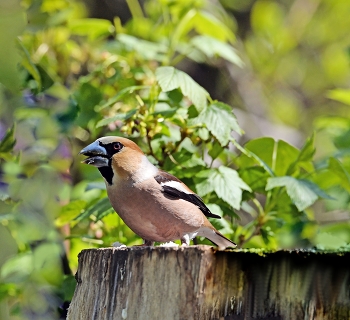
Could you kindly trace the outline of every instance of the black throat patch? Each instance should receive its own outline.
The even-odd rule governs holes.
[[[111,166],[111,160],[109,160],[108,166],[100,167],[98,169],[102,175],[109,185],[110,185],[114,184],[112,182],[114,174],[112,169]]]

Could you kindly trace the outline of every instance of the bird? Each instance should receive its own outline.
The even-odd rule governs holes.
[[[97,167],[105,182],[108,197],[113,208],[129,228],[144,240],[143,246],[153,246],[155,242],[169,242],[180,240],[182,246],[188,246],[195,236],[203,236],[218,246],[219,251],[231,247],[236,247],[236,244],[220,233],[210,222],[206,217],[218,218],[222,217],[212,213],[199,196],[189,188],[178,178],[158,168],[149,161],[147,157],[136,143],[126,138],[118,136],[106,136],[98,139],[81,150],[80,154],[86,156],[82,163]]]

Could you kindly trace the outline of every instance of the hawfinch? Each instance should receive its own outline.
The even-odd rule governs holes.
[[[97,167],[104,178],[109,199],[114,209],[128,226],[143,239],[146,246],[152,246],[155,241],[162,242],[167,242],[179,239],[183,245],[189,245],[190,240],[198,235],[208,238],[220,248],[233,247],[237,245],[225,237],[211,225],[206,217],[220,218],[207,208],[200,197],[191,190],[181,181],[172,175],[155,167],[135,143],[125,138],[115,136],[101,137],[83,149],[79,153],[89,157],[82,162]]]

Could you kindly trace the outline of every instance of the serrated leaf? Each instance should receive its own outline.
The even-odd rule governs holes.
[[[301,179],[297,179],[289,176],[284,176],[282,177],[275,177],[267,179],[266,191],[270,190],[277,187],[285,187],[288,195],[300,212],[304,210],[315,202],[319,197],[331,199],[328,195],[315,184],[310,181]]]
[[[197,192],[201,196],[203,196],[214,191],[217,195],[220,198],[230,205],[235,209],[239,209],[242,197],[243,190],[251,191],[250,187],[241,179],[236,171],[230,168],[222,166],[217,169],[207,170],[206,173],[208,175],[206,179],[196,185]]]
[[[83,200],[75,200],[62,207],[59,215],[55,222],[55,224],[59,227],[60,227],[70,222],[82,212],[86,205],[86,202]]]
[[[99,121],[96,126],[97,128],[102,126],[107,125],[118,120],[127,120],[131,118],[138,110],[139,109],[133,109],[125,113],[121,113],[109,118],[104,119]]]
[[[216,101],[205,108],[198,116],[198,117],[191,120],[191,124],[205,124],[207,128],[216,138],[220,142],[221,146],[227,145],[231,138],[231,132],[234,131],[240,134],[242,133],[242,129],[239,126],[236,118],[232,111],[231,107],[223,103]]]
[[[160,67],[156,70],[156,78],[163,92],[171,91],[175,89],[180,88],[183,94],[189,98],[196,107],[198,111],[203,110],[207,105],[207,98],[209,94],[205,89],[196,82],[187,74],[170,66]]]
[[[223,58],[232,63],[240,67],[244,67],[244,63],[238,55],[236,50],[230,45],[226,43],[216,39],[212,37],[201,35],[203,36],[197,36],[192,39],[191,42],[195,47],[205,54],[208,58],[212,58],[216,56]]]
[[[92,215],[93,215],[97,218],[98,217],[102,217],[106,216],[106,215],[114,212],[113,208],[112,208],[108,198],[103,198],[98,201],[74,219],[78,222],[84,219],[88,218]]]
[[[6,131],[5,135],[1,141],[0,142],[0,153],[8,153],[12,151],[16,143],[16,140],[14,136],[15,128],[14,124],[13,126]]]

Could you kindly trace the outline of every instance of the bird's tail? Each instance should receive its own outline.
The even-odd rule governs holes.
[[[237,246],[235,243],[228,239],[218,231],[214,228],[211,226],[203,226],[199,229],[198,234],[199,236],[203,236],[207,238],[211,241],[218,246],[219,250],[223,250],[227,248],[228,247],[233,247],[233,248]]]

